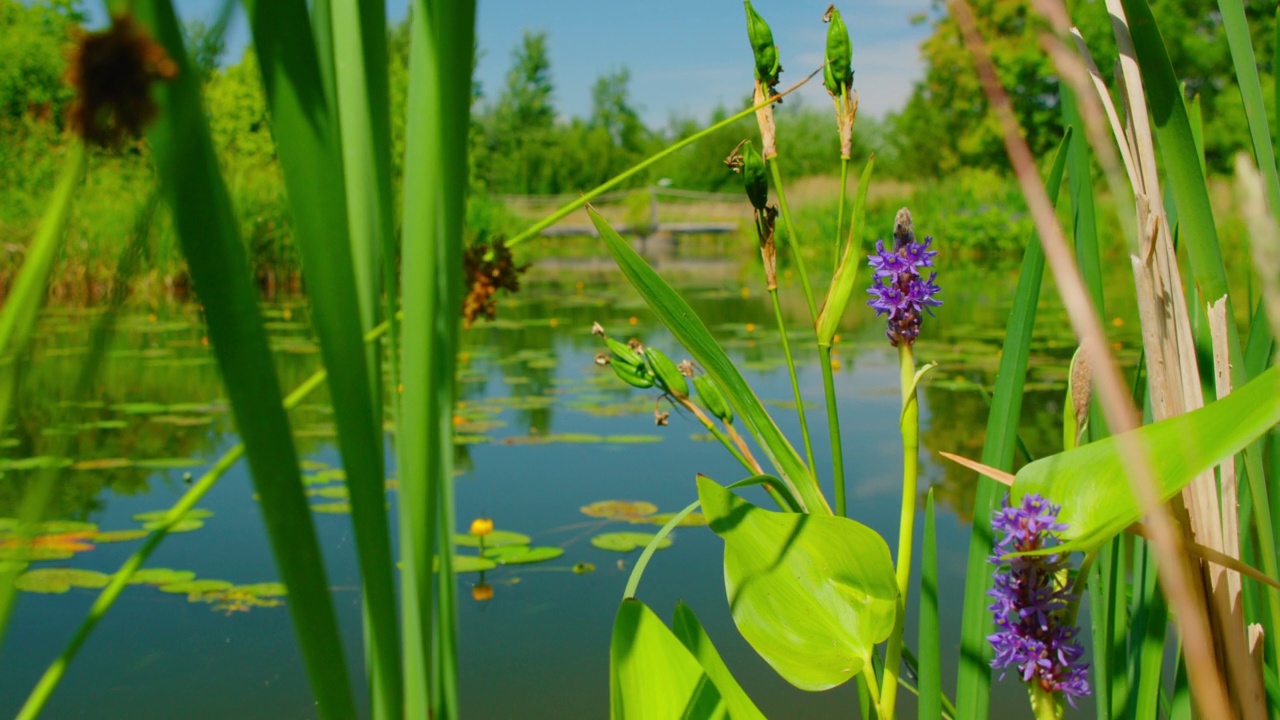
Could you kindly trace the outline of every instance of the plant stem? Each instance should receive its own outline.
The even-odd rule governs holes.
[[[767,164],[770,170],[779,207],[787,234],[787,240],[791,250],[810,312],[812,321],[816,327],[818,314],[816,305],[801,253],[799,241],[794,226],[784,190],[777,156],[767,159]]]
[[[833,267],[839,267],[843,249],[842,236],[843,215],[846,201],[848,176],[850,160],[848,157],[841,157],[840,187],[835,239],[835,253]]]
[[[837,401],[835,392],[832,362],[832,349],[830,345],[819,345],[821,352],[821,360],[832,458],[835,507],[835,515],[842,517],[847,517],[846,499],[843,458]]]
[[[794,396],[808,464],[810,473],[816,475],[816,468],[803,400],[800,389],[795,365],[790,348],[779,298],[776,287],[771,287],[769,291],[774,309],[783,350],[789,373]]]
[[[906,602],[908,596],[912,555],[913,531],[917,489],[918,461],[918,408],[915,386],[915,366],[912,348],[908,343],[899,344],[900,374],[902,401],[900,425],[903,441],[903,490],[896,573],[899,592],[898,615],[894,631],[888,642],[883,679],[881,710],[881,718],[893,718],[901,651]]]
[[[730,438],[717,428],[712,420],[696,405],[686,397],[675,397],[676,401],[684,408],[692,413],[706,429],[723,444],[735,458],[748,470],[760,474],[759,464],[748,460]]]

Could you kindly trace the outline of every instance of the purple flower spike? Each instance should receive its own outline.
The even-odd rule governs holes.
[[[869,256],[869,265],[873,270],[873,281],[868,291],[873,297],[866,303],[880,314],[887,315],[888,325],[886,333],[893,347],[902,344],[913,345],[918,336],[922,313],[943,304],[936,296],[941,291],[936,282],[936,273],[931,273],[927,280],[921,276],[920,269],[932,267],[937,251],[928,249],[933,239],[928,236],[922,244],[915,241],[909,212],[904,208],[899,213],[895,225],[895,239],[892,250],[886,249],[883,240],[877,240],[875,253]]]
[[[995,652],[991,667],[999,669],[1015,667],[1022,681],[1038,683],[1041,689],[1050,694],[1061,692],[1074,708],[1076,699],[1091,694],[1087,678],[1088,664],[1081,661],[1084,652],[1077,640],[1079,629],[1065,624],[1063,614],[1074,597],[1057,579],[1068,566],[1067,554],[1057,554],[1013,557],[1006,564],[1001,555],[1049,548],[1066,526],[1056,521],[1060,507],[1049,503],[1036,493],[1024,497],[1020,506],[1010,506],[1007,495],[1002,508],[992,521],[993,529],[1000,535],[992,561],[996,566],[994,588],[988,593],[995,601],[988,607],[994,614],[997,631],[988,637]]]

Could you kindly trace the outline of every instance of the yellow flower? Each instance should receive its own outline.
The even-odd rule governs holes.
[[[486,518],[477,518],[472,521],[470,528],[470,535],[481,537],[488,535],[493,531],[494,525],[492,519]]]
[[[475,601],[480,602],[491,600],[494,595],[494,590],[492,586],[484,582],[480,582],[471,587],[471,592],[472,596]]]

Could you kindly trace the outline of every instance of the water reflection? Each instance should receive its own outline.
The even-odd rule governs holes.
[[[647,501],[670,513],[692,500],[695,471],[729,483],[743,474],[736,462],[714,444],[689,441],[702,427],[674,412],[667,428],[653,426],[654,393],[631,390],[591,360],[599,346],[589,329],[597,320],[616,338],[636,337],[680,360],[684,354],[615,272],[561,266],[534,269],[520,295],[500,302],[498,320],[468,331],[459,364],[459,405],[455,413],[458,518],[492,517],[500,527],[519,527],[538,545],[563,548],[564,556],[538,566],[503,566],[461,579],[462,697],[467,717],[601,716],[606,712],[608,628],[636,552],[620,555],[592,546],[590,538],[602,532],[656,529],[583,514],[579,509],[601,500]],[[180,470],[156,471],[135,461],[193,457],[195,474],[236,440],[194,307],[178,306],[126,317],[91,406],[68,396],[92,313],[46,315],[5,457],[20,458],[52,453],[54,433],[71,432],[68,456],[77,462],[126,459],[131,465],[61,470],[55,507],[58,516],[117,526],[138,512],[165,507],[184,489]],[[266,609],[226,618],[129,590],[85,650],[50,707],[51,716],[135,716],[139,696],[156,716],[227,717],[251,707],[280,716],[310,717],[313,711],[285,612]],[[936,460],[937,449],[980,457],[987,411],[1017,269],[945,268],[945,302],[917,345],[917,358],[941,363],[922,390],[923,477],[938,488],[944,593],[960,593],[973,495],[973,474]],[[838,384],[854,513],[883,536],[896,537],[898,463],[896,361],[872,312],[853,305],[840,330]],[[679,598],[691,604],[731,667],[769,717],[845,713],[856,703],[849,688],[816,695],[796,692],[776,677],[739,638],[725,609],[718,540],[703,527],[681,527],[646,573],[640,596],[664,616]],[[667,269],[789,437],[798,443],[798,427],[767,295],[759,291],[752,271],[720,262]],[[243,464],[226,477],[204,503],[215,513],[200,531],[167,540],[154,561],[237,582],[263,582],[276,576]],[[14,709],[90,603],[93,591],[73,591],[65,596],[23,596],[0,657],[9,674],[0,686],[0,714]],[[1058,449],[1066,366],[1075,345],[1063,314],[1045,289],[1019,434],[1033,457]],[[349,519],[342,515],[316,515],[352,663],[359,658],[359,607]],[[295,303],[266,308],[282,387],[294,387],[320,365],[303,306]],[[809,313],[793,279],[783,275],[784,316],[792,333],[822,477],[830,478],[816,353],[799,341]],[[300,452],[313,467],[336,466],[331,412],[323,389],[293,414]],[[111,573],[134,547],[124,543],[76,556],[74,565]],[[8,467],[0,484],[0,517],[12,515],[31,472]],[[944,619],[944,653],[958,642],[957,605]],[[1013,684],[996,692],[1019,710],[1025,708],[1025,696]],[[1122,359],[1132,363],[1132,338],[1117,334]],[[194,709],[184,700],[193,690],[210,701]]]

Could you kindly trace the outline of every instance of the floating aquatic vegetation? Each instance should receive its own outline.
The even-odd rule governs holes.
[[[168,532],[173,533],[190,532],[204,527],[204,521],[196,518],[186,517],[168,527]],[[160,520],[143,523],[143,530],[148,531],[160,530],[164,525],[166,521]]]
[[[170,516],[170,510],[166,509],[145,512],[136,514],[132,516],[133,520],[146,524],[162,522]],[[182,515],[186,519],[201,520],[213,517],[214,513],[212,511],[202,508],[192,508]]]
[[[650,434],[621,434],[617,435],[604,436],[603,442],[610,444],[647,444],[661,442],[665,439],[662,435]]]
[[[580,508],[580,512],[588,516],[618,520],[630,520],[635,517],[643,520],[644,517],[656,513],[658,509],[656,505],[645,501],[606,500],[596,502]]]
[[[11,471],[20,471],[44,469],[59,469],[69,467],[74,463],[68,458],[49,456],[35,456],[26,458],[10,459],[0,459],[0,472]]]
[[[154,458],[142,460],[133,460],[133,467],[151,469],[178,469],[202,466],[207,464],[207,461],[198,458],[182,457],[176,457],[172,458]]]
[[[149,418],[151,422],[162,424],[166,424],[181,427],[197,427],[212,424],[215,419],[213,416],[205,415],[188,415],[164,414],[162,415],[154,415]]]
[[[183,570],[175,570],[167,568],[141,568],[134,572],[127,584],[136,585],[144,584],[160,586],[184,583],[194,580],[196,576],[194,572]]]
[[[110,579],[108,575],[95,571],[67,568],[44,568],[25,572],[14,579],[14,587],[23,591],[36,593],[59,594],[68,592],[71,587],[94,588],[101,588],[106,586]]]
[[[594,564],[583,562],[578,562],[572,567],[572,571],[576,574],[586,574],[595,572],[595,568]]]
[[[681,527],[706,527],[708,523],[704,515],[700,512],[694,511],[685,516],[677,525]],[[647,523],[660,526],[664,525],[674,517],[676,513],[663,513],[653,515],[648,517],[631,519],[629,521],[633,523]]]
[[[521,533],[504,530],[493,530],[483,537],[483,543],[486,548],[498,548],[508,546],[530,545],[531,540],[530,536]],[[481,546],[481,536],[469,534],[458,533],[453,536],[454,543],[459,546],[477,548]]]
[[[351,511],[351,507],[348,501],[335,501],[337,502],[310,504],[310,508],[313,512],[317,512],[331,514],[349,514]]]
[[[227,581],[212,579],[204,579],[202,580],[191,580],[172,583],[158,586],[159,591],[167,593],[187,595],[190,602],[202,599],[207,594],[220,592],[232,588],[233,584]]]
[[[553,546],[533,547],[522,545],[508,545],[510,546],[494,547],[485,550],[484,556],[500,565],[525,564],[530,564],[548,561],[562,556],[564,552],[562,548]]]
[[[94,543],[111,543],[132,541],[146,537],[150,533],[144,529],[127,529],[125,530],[119,530],[100,532],[91,536]]]
[[[626,553],[645,546],[654,538],[654,534],[633,532],[615,532],[601,534],[591,538],[591,544],[596,547],[605,550]],[[668,547],[672,544],[672,540],[669,536],[664,538],[656,545],[657,549],[663,549]]]
[[[480,572],[493,569],[497,567],[496,562],[490,559],[482,557],[469,555],[454,555],[452,562],[453,569],[455,573]]]
[[[11,532],[0,533],[0,560],[11,561],[31,561],[68,559],[78,552],[93,550],[95,546],[92,542],[97,527],[87,523],[64,523],[73,528],[71,532],[42,532],[39,526],[32,527],[32,535],[24,536]],[[55,522],[46,524],[56,530],[58,526]],[[74,526],[88,526],[78,529]]]
[[[453,436],[453,445],[470,445],[487,444],[493,440],[489,436],[481,434],[472,434],[458,433]]]
[[[310,489],[305,492],[309,496],[333,499],[344,499],[349,497],[349,489],[344,485],[333,485],[325,487]]]
[[[126,468],[132,466],[132,461],[126,458],[102,458],[98,459],[85,460],[74,462],[70,467],[75,470],[101,470]]]

